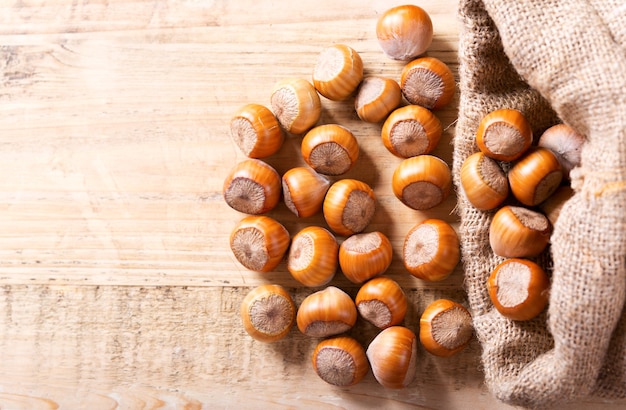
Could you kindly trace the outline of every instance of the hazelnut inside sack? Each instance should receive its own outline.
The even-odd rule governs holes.
[[[624,303],[626,293],[626,60],[626,11],[621,0],[460,0],[459,11],[462,26],[459,52],[460,102],[454,149],[454,175],[459,194],[460,234],[467,289],[476,333],[482,347],[482,359],[486,382],[493,393],[507,403],[529,407],[545,407],[591,395],[617,399],[626,397],[626,347]],[[532,320],[522,322],[505,319],[496,311],[487,294],[486,279],[491,271],[503,258],[495,255],[489,245],[489,225],[493,212],[476,210],[466,199],[458,181],[459,170],[464,159],[476,151],[475,134],[481,117],[493,110],[511,107],[522,112],[528,119],[536,136],[552,124],[563,121],[588,138],[582,149],[581,165],[571,175],[575,195],[566,202],[554,227],[550,248],[535,259],[552,272],[550,297],[547,311]]]

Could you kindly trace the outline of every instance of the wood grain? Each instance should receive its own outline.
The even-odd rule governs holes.
[[[258,2],[250,0],[23,0],[0,3],[0,212],[0,409],[17,409],[386,408],[506,408],[487,393],[483,385],[477,340],[453,359],[437,359],[420,350],[417,379],[407,388],[393,392],[378,385],[371,374],[358,386],[341,389],[327,385],[315,375],[309,362],[315,342],[294,329],[283,341],[268,345],[253,341],[241,328],[238,313],[240,300],[253,287],[268,282],[286,285],[298,303],[313,290],[300,287],[282,264],[273,272],[261,275],[239,266],[228,248],[227,237],[240,215],[225,204],[221,194],[223,179],[232,165],[245,158],[230,139],[228,122],[235,109],[249,101],[268,105],[271,86],[284,77],[309,77],[320,49],[338,41],[354,47],[363,58],[366,73],[398,78],[403,64],[384,57],[375,39],[374,26],[379,14],[399,1]],[[412,303],[405,325],[417,330],[419,315],[429,301],[442,296],[465,302],[461,266],[445,281],[430,285],[407,274],[398,255],[406,233],[417,222],[428,217],[442,218],[456,226],[454,194],[441,207],[420,213],[403,206],[391,193],[391,175],[399,160],[386,151],[380,140],[380,124],[365,124],[357,119],[351,102],[323,101],[322,123],[337,122],[350,128],[360,141],[361,155],[356,167],[345,176],[363,180],[375,188],[379,208],[369,229],[385,232],[394,246],[394,260],[387,274],[401,283]],[[457,73],[458,31],[454,0],[424,0],[419,3],[432,15],[436,35],[428,54],[442,59]],[[266,160],[281,173],[303,162],[299,155],[299,136],[290,134],[281,150]],[[435,154],[450,163],[457,101],[437,114],[446,130]],[[269,214],[283,222],[291,234],[310,224],[325,225],[320,215],[299,221],[283,204]],[[360,321],[351,333],[366,345],[376,331]],[[354,295],[358,290],[339,273],[332,283]],[[592,405],[583,403],[568,408],[586,408]]]
[[[250,287],[167,287],[36,285],[5,285],[0,290],[3,330],[0,336],[0,349],[3,353],[0,369],[3,390],[10,393],[0,394],[1,408],[16,408],[15,402],[26,408],[156,408],[397,408],[465,408],[469,400],[474,408],[503,408],[483,388],[478,359],[479,346],[475,340],[459,355],[444,359],[431,356],[420,348],[417,380],[406,389],[392,390],[380,388],[370,372],[360,384],[350,388],[335,388],[320,380],[313,370],[309,360],[317,340],[303,336],[295,327],[282,341],[271,344],[257,342],[248,337],[239,325],[238,304]],[[428,290],[406,289],[410,304],[406,322],[408,326],[416,328],[421,310],[435,298],[445,296],[462,301],[462,290],[433,292]],[[365,344],[375,336],[376,330],[360,320],[350,334]],[[289,287],[298,304],[310,292]],[[346,288],[352,296],[358,289]],[[584,404],[570,408],[586,408]]]
[[[267,104],[273,83],[288,76],[309,78],[319,50],[335,42],[347,42],[361,53],[367,72],[398,78],[402,65],[383,57],[373,34],[376,16],[387,6],[382,1],[366,7],[356,2],[343,6],[315,7],[277,2],[252,15],[246,10],[260,5],[243,2],[141,2],[83,3],[43,2],[4,11],[17,34],[3,34],[0,60],[4,61],[3,103],[1,170],[13,176],[0,182],[0,192],[3,208],[0,243],[0,278],[6,283],[49,283],[143,285],[228,285],[259,284],[267,279],[241,268],[223,242],[241,215],[226,206],[221,195],[222,180],[234,163],[245,158],[230,139],[228,121],[239,105],[251,102]],[[380,124],[365,124],[357,119],[351,101],[335,103],[325,99],[321,123],[336,122],[349,127],[361,142],[361,159],[347,176],[361,179],[375,187],[380,208],[371,227],[387,234],[398,249],[410,226],[429,215],[453,220],[454,196],[442,207],[425,214],[403,207],[391,193],[391,174],[399,160],[385,150],[380,140]],[[451,4],[429,8],[440,29],[429,53],[445,59],[455,69],[455,28]],[[303,162],[299,154],[299,136],[290,136],[279,153],[267,159],[280,173]],[[270,214],[284,222],[292,233],[309,224],[324,224],[321,216],[300,222],[282,205]],[[453,128],[449,126],[436,153],[451,162],[450,145]],[[445,128],[454,122],[456,112],[452,108],[439,114]],[[413,284],[396,260],[390,271]],[[277,270],[288,284],[296,286],[282,266]]]

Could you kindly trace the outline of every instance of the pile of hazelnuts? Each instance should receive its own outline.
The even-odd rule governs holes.
[[[400,82],[379,76],[364,76],[361,56],[345,44],[335,44],[323,49],[313,70],[312,82],[301,78],[289,78],[277,83],[270,94],[271,109],[261,104],[247,104],[236,112],[230,123],[232,139],[248,158],[232,167],[224,182],[223,193],[226,203],[234,209],[248,215],[237,223],[230,236],[230,247],[238,262],[250,270],[265,272],[273,270],[285,259],[288,271],[303,286],[322,289],[306,296],[298,308],[289,293],[280,285],[266,284],[253,289],[243,300],[240,311],[245,331],[256,340],[273,342],[286,336],[295,323],[304,335],[321,339],[313,354],[312,363],[317,374],[326,382],[340,386],[349,386],[359,382],[370,368],[377,381],[385,387],[400,388],[407,386],[415,377],[418,336],[403,324],[408,300],[398,283],[383,275],[392,262],[392,244],[382,232],[365,232],[376,211],[376,197],[372,188],[363,181],[341,177],[359,160],[359,143],[350,130],[339,124],[317,124],[321,116],[321,96],[334,101],[343,101],[353,96],[356,114],[365,122],[382,123],[381,140],[390,153],[403,158],[393,175],[393,192],[402,203],[415,210],[426,210],[441,204],[451,192],[452,182],[450,167],[432,153],[444,131],[433,111],[450,104],[455,91],[454,77],[448,66],[436,58],[422,56],[431,44],[434,30],[430,16],[419,6],[405,5],[388,9],[377,21],[376,34],[382,49],[392,59],[409,61],[403,69]],[[431,218],[418,223],[406,235],[402,252],[404,265],[410,274],[427,281],[441,281],[451,274],[459,261],[459,241],[455,230],[445,221]],[[429,305],[420,318],[419,340],[427,351],[438,356],[450,356],[464,349],[472,335],[471,316],[462,304],[441,298]],[[301,153],[306,166],[292,168],[282,175],[262,159],[280,150],[286,134],[302,134]],[[327,227],[310,225],[293,235],[276,219],[263,215],[275,207],[282,199],[288,209],[301,219],[322,212]],[[355,325],[358,315],[381,330],[366,348],[345,333]],[[349,281],[361,285],[354,301],[344,290],[328,285],[339,268]]]
[[[584,137],[566,124],[557,124],[544,131],[535,143],[531,126],[523,113],[515,109],[503,108],[490,112],[481,119],[476,134],[476,144],[479,150],[465,159],[460,169],[460,184],[467,199],[476,209],[494,212],[489,228],[489,242],[493,253],[503,259],[490,274],[486,286],[495,308],[504,316],[513,320],[523,321],[532,319],[544,310],[549,300],[550,280],[545,270],[532,259],[540,255],[548,246],[553,226],[565,201],[572,196],[573,191],[569,183],[571,170],[580,164],[580,155]]]

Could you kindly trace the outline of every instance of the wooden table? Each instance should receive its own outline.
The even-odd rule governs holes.
[[[260,283],[280,283],[291,291],[297,303],[314,290],[302,287],[290,276],[283,263],[273,273],[261,274],[246,270],[235,260],[228,246],[228,234],[242,215],[226,206],[221,193],[224,176],[235,163],[245,158],[229,137],[229,116],[245,102],[269,104],[269,91],[278,80],[291,76],[309,79],[319,51],[332,43],[345,43],[359,51],[367,73],[398,78],[403,64],[384,57],[375,37],[375,20],[386,8],[403,2],[375,1],[260,2],[249,0],[27,0],[0,5],[0,176],[0,408],[48,409],[259,408],[507,408],[486,392],[480,370],[480,347],[475,340],[459,355],[447,359],[435,358],[420,348],[417,379],[404,390],[385,390],[369,373],[363,382],[351,388],[335,388],[316,377],[309,360],[317,340],[304,337],[295,327],[285,339],[272,345],[256,342],[243,331],[237,310],[244,295]],[[351,129],[362,147],[357,166],[345,176],[363,180],[375,188],[379,208],[368,230],[379,230],[390,237],[395,257],[387,275],[402,284],[411,302],[405,325],[417,330],[419,316],[429,302],[442,296],[465,303],[461,266],[444,282],[429,284],[412,277],[404,270],[399,254],[405,234],[415,223],[432,216],[457,224],[454,194],[441,206],[426,212],[412,211],[391,194],[391,175],[399,160],[386,151],[380,140],[380,125],[358,121],[351,102],[323,101],[322,123],[339,123]],[[432,16],[436,34],[428,54],[443,60],[457,73],[458,26],[454,0],[426,0],[419,2]],[[267,159],[280,173],[303,162],[299,155],[300,136],[290,135],[279,153]],[[450,163],[457,102],[437,114],[446,130],[435,154]],[[282,205],[268,214],[282,221],[291,234],[310,224],[325,225],[321,215],[299,220]],[[331,283],[354,295],[358,288],[338,273]],[[375,332],[361,321],[352,333],[366,343]]]

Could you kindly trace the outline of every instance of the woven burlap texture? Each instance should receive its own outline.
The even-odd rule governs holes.
[[[457,191],[465,282],[476,333],[482,348],[482,364],[488,388],[503,402],[531,408],[542,408],[592,395],[615,399],[626,398],[626,316],[623,311],[626,289],[626,3],[622,0],[460,0],[458,12],[461,24],[459,55],[460,102],[454,145],[453,166]],[[514,108],[524,113],[532,125],[536,138],[549,126],[562,121],[574,127],[588,138],[582,150],[582,165],[571,174],[575,195],[566,203],[555,226],[549,249],[537,259],[552,275],[550,301],[546,312],[531,321],[517,322],[503,318],[493,307],[487,293],[486,281],[493,268],[504,259],[494,255],[489,245],[489,226],[493,212],[478,211],[465,198],[458,178],[461,165],[466,157],[476,151],[475,132],[482,116],[498,108]]]

